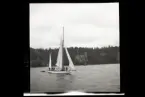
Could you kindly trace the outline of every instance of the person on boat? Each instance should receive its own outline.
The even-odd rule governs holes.
[[[66,67],[66,71],[68,71],[68,67]]]
[[[64,66],[61,70],[61,71],[65,71],[65,67]]]

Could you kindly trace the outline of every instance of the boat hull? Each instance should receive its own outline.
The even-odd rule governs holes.
[[[76,72],[74,71],[47,71],[48,73],[53,74],[74,74]]]
[[[55,74],[70,74],[72,72],[68,71],[48,71],[48,73]]]

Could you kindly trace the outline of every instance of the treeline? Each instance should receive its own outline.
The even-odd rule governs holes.
[[[119,47],[115,46],[116,47],[109,46],[107,47],[97,48],[93,48],[77,47],[71,47],[67,48],[72,60],[75,65],[82,65],[87,64],[85,65],[94,64],[104,64],[119,63]],[[47,66],[49,62],[49,55],[51,52],[52,65],[55,65],[57,58],[58,52],[58,48],[52,49],[35,49],[30,47],[30,66],[33,67]],[[64,51],[64,64],[67,65],[68,65],[68,60],[66,56],[67,56],[65,50]]]

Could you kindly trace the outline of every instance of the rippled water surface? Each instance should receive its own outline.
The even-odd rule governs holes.
[[[30,68],[30,91],[33,92],[65,92],[71,90],[79,90],[87,92],[120,92],[120,64],[106,64],[102,65],[95,65],[79,66],[75,66],[77,70],[77,71],[70,75],[62,74],[50,74],[46,72],[42,72],[40,71],[47,70],[47,67]]]

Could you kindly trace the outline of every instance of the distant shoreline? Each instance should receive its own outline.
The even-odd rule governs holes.
[[[82,66],[86,64],[98,65],[109,64],[119,63],[120,62],[119,51],[119,47],[114,47],[108,46],[110,47],[98,48],[76,48],[78,47],[72,48],[74,47],[67,48],[73,62],[75,66],[79,66],[82,65]],[[55,65],[58,54],[58,49],[51,49],[47,50],[43,49],[34,49],[30,47],[30,66],[33,67],[40,67],[47,66],[46,64],[50,63],[49,62],[49,56],[51,52],[51,57],[52,65]],[[66,53],[64,53],[64,57],[63,59],[65,63],[63,64],[65,65],[69,64],[69,63]],[[27,58],[28,58],[27,56],[26,59],[24,60],[28,60]]]

